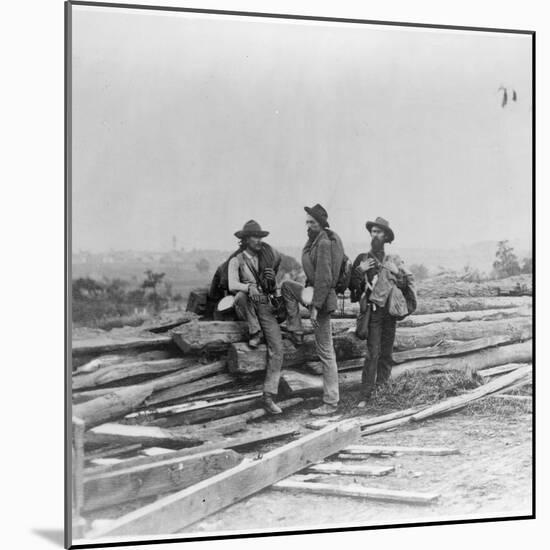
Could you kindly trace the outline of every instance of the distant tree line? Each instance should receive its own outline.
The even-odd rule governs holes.
[[[164,309],[172,302],[178,302],[182,300],[182,295],[173,293],[172,284],[165,279],[165,273],[158,273],[147,269],[144,279],[138,287],[131,288],[130,282],[119,278],[98,281],[90,277],[79,278],[72,280],[72,306],[73,322],[79,324],[98,325],[107,320],[124,316],[136,315],[140,312],[150,313],[157,313]]]

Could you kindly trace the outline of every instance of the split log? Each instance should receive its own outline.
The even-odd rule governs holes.
[[[309,465],[337,452],[343,447],[354,441],[359,435],[359,427],[356,423],[347,421],[306,436],[265,454],[258,460],[244,462],[237,466],[192,486],[160,499],[155,502],[115,520],[103,529],[90,532],[88,538],[98,538],[110,536],[130,535],[134,536],[163,534],[176,532],[215,512],[249,496],[287,477]]]
[[[188,402],[180,404],[145,409],[126,415],[126,419],[137,418],[150,419],[151,417],[166,416],[181,414],[198,410],[230,404],[260,398],[264,392],[260,390],[258,391],[249,391],[240,395],[231,396],[226,398],[216,399],[207,399],[202,394],[198,400]],[[221,391],[219,395],[224,395]]]
[[[496,310],[531,306],[532,302],[532,298],[528,296],[493,296],[440,298],[433,298],[424,296],[420,299],[417,305],[417,309],[414,314],[414,318],[422,315],[465,311]],[[346,299],[342,311],[341,300],[339,300],[337,309],[333,314],[333,318],[355,318],[359,311],[359,303],[352,303]],[[309,310],[303,308],[300,315],[304,318],[309,318]]]
[[[245,341],[248,337],[248,331],[247,324],[243,322],[209,321],[193,321],[171,332],[173,340],[184,353],[219,352],[224,352],[230,343]]]
[[[111,383],[117,381],[142,375],[150,375],[152,376],[185,368],[197,364],[196,360],[188,358],[172,358],[168,359],[149,361],[123,362],[123,363],[107,365],[85,374],[75,374],[72,378],[72,385],[73,391],[85,388],[91,388]]]
[[[478,375],[484,378],[489,378],[493,376],[504,374],[512,371],[524,366],[526,366],[525,363],[510,363],[494,367],[488,368],[478,371]]]
[[[487,297],[468,297],[446,298],[441,299],[433,298],[423,298],[418,301],[417,309],[414,315],[418,315],[461,311],[470,311],[494,309],[504,309],[520,307],[531,306],[533,300],[529,297]]]
[[[173,358],[174,356],[171,350],[165,349],[158,349],[154,350],[140,352],[137,350],[131,350],[123,354],[115,354],[101,355],[81,364],[83,357],[73,357],[73,363],[81,363],[74,370],[73,374],[83,374],[92,372],[102,367],[117,364],[129,362],[148,361]]]
[[[485,337],[503,334],[517,335],[521,339],[532,338],[532,320],[528,316],[503,320],[491,321],[477,321],[458,323],[444,323],[415,328],[401,328],[397,330],[395,345],[397,351],[421,347],[432,346],[443,339],[467,341]]]
[[[413,328],[401,328],[397,330],[394,350],[399,351],[433,346],[444,340],[461,340],[466,341],[503,335],[510,339],[529,339],[532,334],[532,323],[530,318],[524,317],[506,320],[466,322],[462,323],[444,323]],[[230,346],[227,358],[229,371],[235,374],[246,375],[264,371],[266,367],[267,355],[266,347],[262,345],[252,351],[246,343],[235,343]],[[284,356],[283,367],[287,368],[301,364],[305,362],[318,360],[313,337],[305,336],[304,344],[297,348],[288,341],[284,341]],[[357,338],[352,332],[334,336],[333,341],[337,359],[342,360],[363,357],[366,353],[366,342]]]
[[[365,487],[356,485],[336,485],[323,483],[299,481],[295,481],[290,478],[271,485],[273,490],[294,491],[301,494],[308,493],[318,494],[326,496],[351,497],[372,500],[378,500],[404,503],[415,504],[430,504],[436,501],[440,495],[433,493],[424,493]]]
[[[490,381],[476,389],[462,395],[448,399],[442,402],[427,408],[415,414],[410,417],[411,421],[419,421],[429,417],[450,412],[462,408],[468,404],[485,396],[511,386],[516,383],[530,376],[531,372],[531,367],[527,366],[498,377]]]
[[[446,370],[466,370],[475,371],[489,367],[505,364],[510,361],[525,363],[531,361],[532,353],[532,341],[492,348],[461,356],[418,360],[405,363],[392,367],[391,377],[395,378],[408,371],[428,372]],[[281,378],[284,391],[289,395],[302,395],[312,393],[318,393],[323,391],[323,380],[321,376],[306,373],[292,369],[285,369]],[[361,385],[361,371],[345,371],[339,373],[339,385],[342,391]]]
[[[195,427],[191,428],[186,426],[169,429],[162,428],[155,426],[144,426],[107,423],[91,429],[86,435],[86,442],[90,444],[112,444],[116,442],[123,444],[139,443],[148,446],[164,446],[177,448],[187,446],[196,446],[209,439],[219,437],[225,434],[232,433],[245,429],[246,423],[242,421],[231,425],[219,426],[215,430],[205,429]]]
[[[441,370],[454,369],[477,371],[485,368],[503,365],[509,363],[529,363],[532,359],[532,340],[528,341],[504,346],[499,346],[482,350],[472,353],[454,357],[444,357],[418,360],[400,364],[393,367],[391,376],[396,377],[410,370],[426,372]]]
[[[153,421],[151,424],[166,427],[177,426],[184,424],[193,424],[202,423],[231,416],[236,416],[261,406],[261,401],[257,396],[243,401],[231,403],[224,405],[200,409],[173,415]]]
[[[100,458],[105,458],[119,455],[127,453],[138,450],[142,448],[142,444],[132,444],[123,446],[115,445],[103,448],[93,452],[88,452],[86,455],[86,459],[89,460]]]
[[[236,466],[241,462],[242,457],[233,450],[215,450],[207,453],[179,456],[177,452],[171,454],[158,461],[150,461],[145,464],[135,465],[133,460],[124,461],[123,468],[84,476],[84,507],[86,511],[94,510],[147,497],[183,489]]]
[[[188,396],[197,394],[215,388],[230,386],[235,382],[234,378],[228,374],[220,374],[201,379],[192,383],[179,384],[161,391],[156,392],[146,400],[145,405],[149,407],[155,405],[172,401]]]
[[[237,422],[242,421],[249,422],[267,416],[268,414],[264,408],[256,408],[241,414],[223,418],[222,420],[226,421]],[[303,398],[291,398],[293,399],[284,400],[277,403],[280,408],[284,411],[299,404],[303,403]],[[221,420],[215,420],[206,425],[213,427]]]
[[[441,340],[434,345],[429,347],[401,351],[393,353],[392,358],[395,363],[401,363],[417,359],[433,357],[450,356],[459,355],[491,347],[518,342],[521,338],[521,334],[515,333],[509,334],[499,335],[473,339],[468,341]]]
[[[451,356],[459,355],[504,344],[509,344],[519,341],[518,335],[502,335],[476,339],[464,342],[456,341],[442,340],[435,345],[430,347],[394,352],[392,356],[394,363],[398,364],[416,359],[420,359],[432,357]],[[363,357],[338,361],[338,370],[342,372],[350,370],[356,370],[362,368],[364,361]],[[322,374],[322,364],[318,361],[312,361],[304,364],[304,368],[311,371],[314,374]]]
[[[419,315],[412,315],[398,322],[398,327],[418,327],[436,323],[449,322],[467,322],[485,320],[496,320],[514,317],[532,317],[532,310],[529,306],[521,308],[497,309],[471,311],[465,311],[442,313],[438,313]]]
[[[95,355],[130,350],[147,349],[166,346],[172,343],[172,338],[168,335],[162,335],[146,332],[138,332],[134,335],[124,334],[116,335],[111,332],[94,338],[72,339],[72,356]]]
[[[395,471],[395,466],[363,465],[352,465],[339,462],[331,462],[329,463],[322,463],[311,466],[306,470],[309,473],[342,475],[363,476],[383,476]]]
[[[150,388],[145,387],[141,388],[125,388],[95,399],[73,406],[73,413],[84,421],[87,429],[111,420],[119,418],[139,407],[151,393]]]

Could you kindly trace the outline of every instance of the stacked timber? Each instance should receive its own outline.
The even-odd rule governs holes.
[[[192,315],[177,323],[169,318],[141,329],[131,328],[75,334],[72,344],[72,410],[79,481],[77,485],[79,510],[86,512],[187,488],[202,480],[237,466],[242,460],[241,451],[253,449],[265,443],[292,437],[296,430],[284,422],[261,422],[267,415],[261,404],[262,386],[267,357],[265,344],[253,349],[248,346],[246,324],[234,321],[206,321]],[[398,323],[395,344],[393,377],[412,370],[425,372],[464,369],[483,372],[489,384],[500,373],[511,374],[532,362],[532,319],[531,298],[524,296],[489,296],[449,296],[420,299],[416,313]],[[306,395],[322,393],[322,367],[316,352],[312,326],[304,313],[305,343],[297,348],[285,337],[286,329],[283,323],[284,363],[278,401],[286,416],[288,410],[301,404]],[[346,303],[331,323],[342,391],[359,385],[367,344],[355,336],[355,304]],[[397,423],[419,411],[404,411],[401,415],[393,413],[386,423]]]

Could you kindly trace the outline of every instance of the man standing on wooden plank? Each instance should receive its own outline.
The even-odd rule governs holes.
[[[374,221],[367,221],[366,226],[371,235],[371,248],[369,252],[360,254],[354,261],[350,284],[351,302],[360,302],[360,310],[357,326],[357,337],[367,340],[367,351],[362,376],[362,399],[358,405],[361,409],[371,397],[376,384],[384,384],[390,378],[392,365],[392,356],[397,320],[402,319],[416,309],[416,296],[412,273],[406,269],[399,256],[385,254],[385,244],[394,241],[394,233],[389,224],[384,218],[379,217]]]
[[[284,352],[281,332],[278,321],[274,313],[271,297],[276,292],[276,273],[282,260],[279,253],[261,240],[270,233],[262,230],[256,221],[250,220],[235,235],[240,241],[240,252],[229,261],[228,270],[228,283],[229,291],[235,294],[235,311],[238,317],[248,323],[250,337],[249,346],[255,349],[260,344],[262,332],[265,338],[267,347],[267,364],[263,392],[263,405],[269,414],[281,414],[282,410],[274,401],[278,391]]]
[[[311,411],[312,415],[323,416],[333,414],[337,411],[339,396],[338,377],[336,357],[332,339],[331,322],[331,313],[336,310],[337,298],[335,289],[339,280],[343,263],[346,258],[342,242],[339,236],[329,229],[328,214],[322,205],[318,204],[313,207],[305,207],[308,239],[303,249],[302,263],[306,276],[306,288],[294,281],[285,281],[282,285],[282,292],[287,308],[287,329],[292,341],[297,345],[303,344],[303,330],[299,308],[300,303],[310,308],[311,323],[314,329],[316,350],[323,367],[323,380],[324,384],[323,405]],[[313,290],[311,299],[306,295]]]

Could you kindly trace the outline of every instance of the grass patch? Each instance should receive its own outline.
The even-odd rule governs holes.
[[[479,387],[483,383],[483,379],[474,372],[461,370],[450,370],[443,372],[432,372],[428,373],[414,372],[407,372],[383,385],[377,388],[365,409],[354,409],[354,414],[380,414],[425,405],[435,404],[445,399],[459,395]],[[341,397],[341,405],[344,412],[351,412],[354,407],[361,397],[360,391],[355,391]]]

